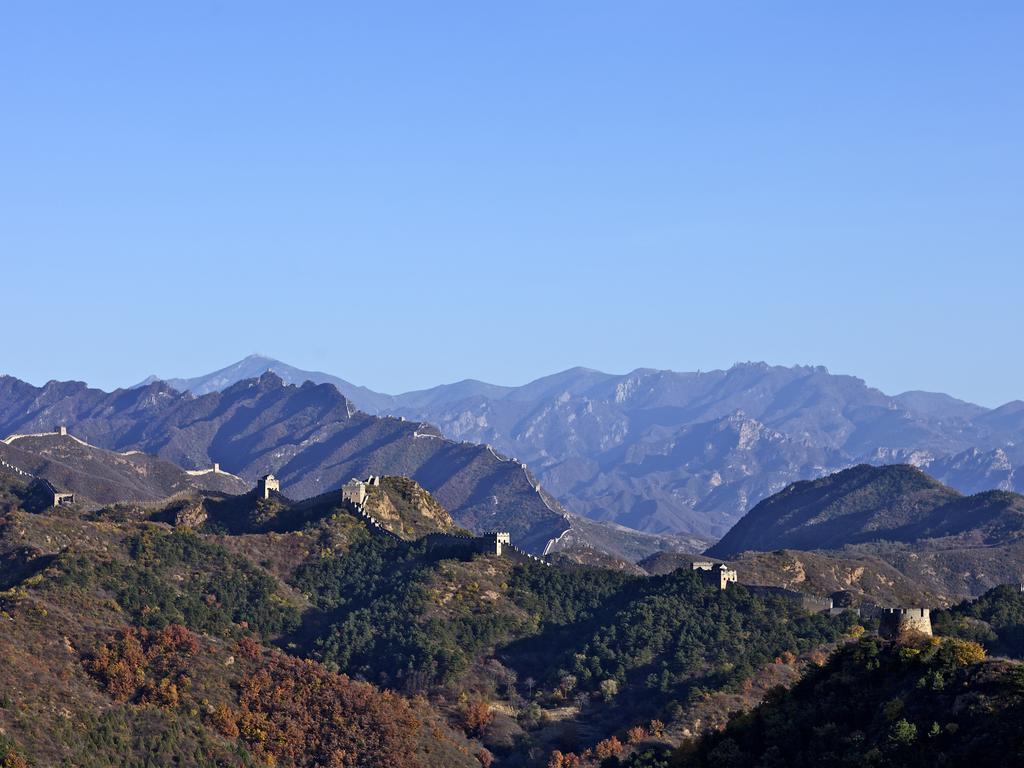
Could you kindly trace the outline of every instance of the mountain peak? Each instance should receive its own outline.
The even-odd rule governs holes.
[[[757,504],[707,554],[722,557],[749,550],[770,551],[781,549],[836,549],[848,544],[872,540],[898,539],[898,531],[919,523],[939,508],[963,497],[960,493],[944,485],[917,468],[906,464],[876,466],[860,464],[816,480],[796,482]]]

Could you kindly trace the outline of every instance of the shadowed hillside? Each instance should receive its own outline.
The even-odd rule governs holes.
[[[1018,582],[1024,569],[1024,496],[996,490],[965,497],[912,467],[901,465],[874,467],[863,465],[814,481],[796,483],[757,505],[721,540],[706,552],[712,556],[749,561],[751,571],[770,584],[787,585],[806,578],[808,592],[849,580],[840,589],[875,597],[915,595],[933,605],[946,605],[982,593],[998,584]]]

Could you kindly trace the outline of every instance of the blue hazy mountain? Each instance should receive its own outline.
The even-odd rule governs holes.
[[[852,376],[833,374],[821,366],[772,366],[762,363],[742,363],[725,370],[691,372],[639,369],[620,376],[577,367],[514,388],[469,380],[396,395],[380,394],[327,374],[297,369],[272,359],[253,356],[221,371],[187,380],[167,380],[173,387],[198,392],[224,388],[237,379],[273,369],[287,382],[331,382],[363,411],[434,423],[450,439],[489,444],[528,463],[545,487],[571,510],[594,519],[613,522],[649,532],[686,532],[713,537],[721,536],[754,504],[794,481],[815,478],[857,464],[911,463],[967,493],[986,488],[1024,491],[1024,403],[1014,402],[992,410],[940,393],[916,391],[890,396]]]
[[[376,413],[390,406],[392,398],[353,384],[341,378],[324,372],[303,370],[264,355],[252,354],[233,364],[213,372],[189,378],[163,378],[152,375],[132,388],[136,388],[160,381],[179,391],[202,395],[222,391],[241,381],[256,378],[269,371],[277,374],[284,383],[300,385],[306,381],[311,381],[316,384],[332,384],[349,400],[360,403],[360,408],[370,413]]]

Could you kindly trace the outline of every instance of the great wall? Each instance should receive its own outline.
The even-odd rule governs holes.
[[[54,431],[37,433],[13,434],[3,438],[0,442],[9,445],[18,440],[22,439],[46,437],[67,437],[82,445],[89,447],[95,447],[74,436],[69,434],[65,426],[58,426]]]
[[[0,443],[10,445],[19,440],[36,438],[57,437],[65,437],[85,447],[97,450],[107,450],[91,444],[69,433],[66,426],[58,426],[52,432],[29,433],[16,433],[0,439]],[[189,476],[200,476],[210,474],[218,474],[232,477],[241,481],[241,477],[225,471],[221,469],[219,463],[214,463],[212,467],[198,470],[182,470]],[[137,449],[120,452],[110,451],[122,456],[147,455]],[[33,476],[29,473],[24,472],[4,462],[0,462],[5,466],[28,476]]]
[[[430,550],[437,551],[441,550],[463,556],[470,556],[474,554],[490,554],[507,557],[518,562],[533,562],[550,565],[547,561],[526,552],[514,545],[508,532],[493,531],[474,536],[446,533],[431,533],[419,540]],[[372,515],[365,511],[365,502],[369,495],[368,488],[379,487],[381,477],[372,475],[365,481],[354,478],[343,485],[341,491],[342,503],[369,526],[370,530],[398,541],[405,541]]]
[[[571,522],[567,513],[563,510],[554,508],[548,500],[540,484],[531,474],[526,463],[520,461],[514,457],[507,457],[497,452],[491,444],[485,444],[485,447],[494,459],[501,463],[513,463],[522,471],[528,483],[535,491],[546,508],[551,512],[561,517],[567,527],[555,538],[548,540],[543,550],[542,555],[550,554],[563,537],[571,531]],[[413,439],[421,438],[436,439],[448,441],[448,438],[432,433],[418,431],[430,427],[430,425],[422,421],[413,432]],[[477,445],[467,441],[462,441],[462,445]]]
[[[879,634],[885,637],[897,637],[906,632],[916,632],[931,636],[930,609],[919,607],[884,608],[868,603],[856,608],[848,606],[836,607],[831,597],[820,597],[781,588],[745,585],[748,589],[785,596],[799,602],[807,612],[835,615],[846,610],[854,610],[864,618],[879,618]],[[429,549],[446,551],[456,555],[490,554],[507,557],[519,562],[535,562],[550,566],[549,562],[512,544],[509,532],[492,531],[475,536],[446,533],[432,533],[420,539]],[[376,518],[365,511],[366,488],[379,486],[380,477],[371,475],[365,482],[354,477],[341,488],[342,504],[362,520],[373,533],[401,542],[407,542]],[[708,584],[724,590],[732,583],[738,583],[737,573],[725,564],[708,561],[695,561],[690,565]],[[96,447],[68,433],[66,426],[59,426],[53,432],[13,434],[1,439],[0,443],[8,445],[22,439],[45,437],[66,437],[86,447]],[[548,509],[562,516],[568,524],[568,515],[551,507],[538,485],[530,475],[526,464],[499,454],[488,444],[487,449],[497,461],[515,463],[520,467]],[[258,479],[255,495],[265,499],[280,491],[280,483],[271,473]],[[54,506],[74,502],[73,494],[57,490],[49,481],[42,479],[48,492],[52,493]],[[218,462],[210,468],[201,470],[183,470],[189,475],[221,474],[238,477],[221,469]],[[0,467],[21,476],[37,480],[33,474],[0,459]],[[557,537],[548,541],[542,554],[546,556],[570,529],[568,528]],[[413,431],[413,438],[446,439],[441,436]],[[134,450],[119,453],[125,456],[142,453]]]
[[[932,636],[932,627],[930,617],[930,610],[926,608],[885,608],[880,610],[879,619],[879,636],[890,638],[897,638],[907,633],[915,633]]]

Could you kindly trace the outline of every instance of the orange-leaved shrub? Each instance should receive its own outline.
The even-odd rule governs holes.
[[[329,671],[317,663],[292,657],[277,651],[264,653],[258,667],[241,681],[236,721],[241,737],[257,755],[269,762],[300,767],[353,768],[357,766],[386,765],[395,768],[417,768],[422,764],[415,753],[421,724],[407,700],[398,695]]]
[[[84,660],[84,667],[117,701],[128,701],[141,704],[152,704],[172,709],[182,703],[191,685],[191,678],[188,673],[191,658],[199,649],[197,637],[181,625],[169,625],[158,631],[137,627],[130,627],[122,631],[118,637],[101,646],[94,655]]]

